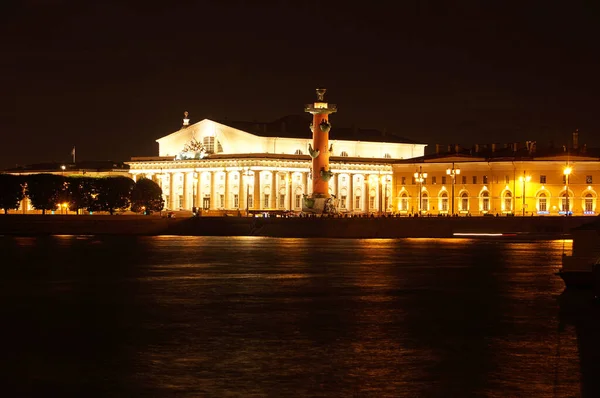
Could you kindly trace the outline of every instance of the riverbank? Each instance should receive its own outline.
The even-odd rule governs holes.
[[[535,239],[557,239],[569,237],[570,229],[595,220],[598,217],[469,217],[447,218],[430,217],[416,218],[259,218],[235,217],[200,217],[168,218],[156,216],[122,215],[116,216],[94,215],[22,215],[11,214],[0,216],[0,235],[17,235],[24,236],[47,235],[177,235],[200,236],[257,236],[280,237],[367,238],[448,238],[466,236],[490,236]]]

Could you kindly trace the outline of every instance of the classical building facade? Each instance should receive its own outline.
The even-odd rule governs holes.
[[[310,120],[305,117],[289,117],[267,124],[232,122],[218,122],[206,119],[189,126],[187,116],[181,129],[165,137],[158,139],[159,153],[158,157],[134,157],[127,163],[134,179],[145,177],[156,181],[163,190],[166,208],[172,210],[191,210],[195,208],[213,211],[256,211],[301,211],[303,195],[311,195],[312,160],[307,150],[311,141]],[[393,211],[392,173],[394,160],[423,156],[426,144],[411,141],[386,132],[355,129],[336,129],[335,125],[331,130],[330,149],[330,166],[333,176],[329,184],[329,191],[339,199],[339,208],[341,212],[367,213]]]
[[[439,153],[408,160],[397,161],[393,166],[394,195],[393,210],[403,215],[419,213],[423,215],[514,215],[522,216],[563,215],[568,213],[575,215],[597,215],[597,191],[600,186],[600,156],[583,148],[569,149],[565,148],[536,150],[535,143],[528,143],[524,148],[518,148],[518,143],[499,150],[480,151],[449,153]]]

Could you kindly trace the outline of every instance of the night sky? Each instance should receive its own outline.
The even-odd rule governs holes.
[[[339,111],[332,118],[334,139],[336,125],[386,129],[409,138],[429,143],[464,144],[537,140],[539,145],[567,143],[573,129],[580,129],[580,143],[600,147],[599,89],[600,85],[599,6],[583,6],[568,2],[460,1],[440,6],[430,2],[386,2],[384,7],[372,2],[298,1],[290,2],[237,1],[177,2],[138,2],[125,5],[118,1],[26,0],[0,4],[0,107],[0,168],[47,161],[69,161],[71,148],[76,144],[78,160],[127,160],[132,156],[157,155],[156,139],[178,129],[185,109],[194,123],[204,118],[269,121],[303,111],[303,105],[314,100],[316,86],[328,88],[327,100],[338,105]]]

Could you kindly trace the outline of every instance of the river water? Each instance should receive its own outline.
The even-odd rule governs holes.
[[[564,292],[563,282],[555,275],[563,250],[570,250],[570,241],[514,242],[498,240],[441,239],[343,240],[333,239],[283,239],[252,237],[124,237],[56,236],[52,237],[0,237],[1,293],[2,390],[5,396],[57,396],[298,397],[559,397],[598,396],[600,316],[592,296]]]

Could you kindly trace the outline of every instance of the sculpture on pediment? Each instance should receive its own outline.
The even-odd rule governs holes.
[[[201,159],[207,156],[207,152],[205,146],[193,136],[189,143],[185,144],[182,150],[176,157],[176,159],[181,160],[197,159]]]

